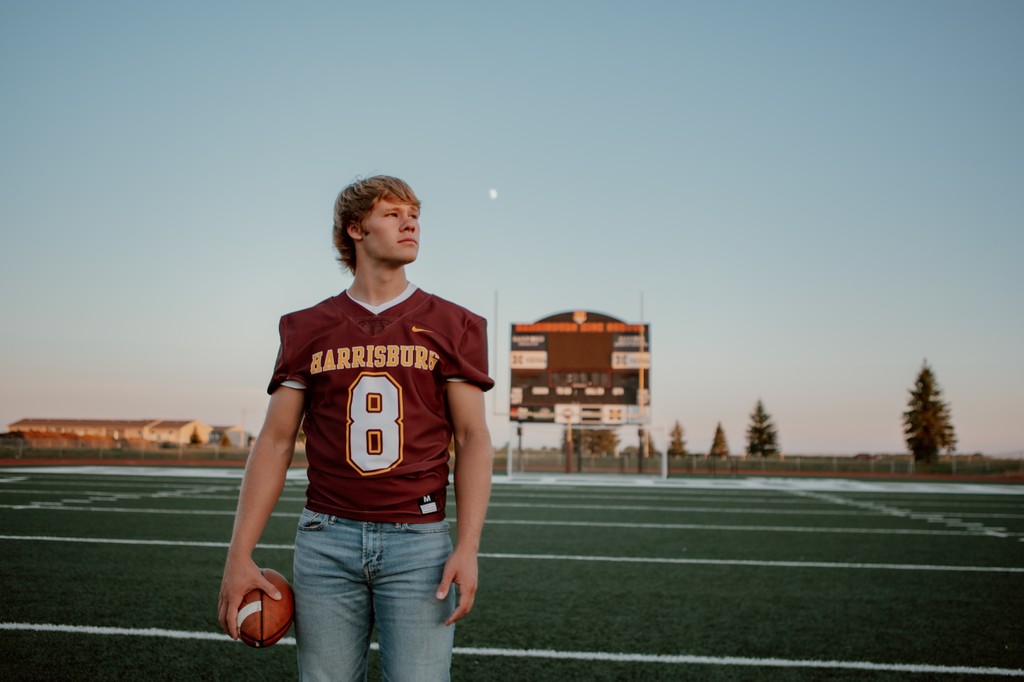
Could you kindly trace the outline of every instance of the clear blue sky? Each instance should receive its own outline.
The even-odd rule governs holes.
[[[750,413],[759,397],[775,419],[784,451],[795,453],[901,452],[901,415],[916,374],[927,358],[950,404],[962,452],[1024,452],[1024,4],[1016,0],[860,2],[217,2],[43,2],[0,4],[1,284],[0,426],[24,417],[187,418],[259,428],[277,344],[277,317],[343,290],[351,280],[336,265],[329,237],[335,192],[356,177],[381,172],[405,177],[423,199],[423,249],[408,274],[416,284],[487,316],[496,346],[498,385],[488,409],[507,412],[509,326],[575,308],[652,324],[653,436],[662,448],[672,422],[681,421],[691,450],[706,450],[720,421],[733,452],[742,451]],[[495,443],[508,440],[508,422],[496,415],[490,420]]]

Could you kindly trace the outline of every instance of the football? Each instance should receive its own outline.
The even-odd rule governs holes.
[[[288,582],[279,572],[265,567],[261,572],[263,576],[278,588],[282,596],[281,600],[275,600],[260,589],[255,589],[246,594],[239,606],[237,621],[240,639],[246,644],[255,648],[269,647],[279,641],[288,631],[293,621],[294,607],[294,595]]]

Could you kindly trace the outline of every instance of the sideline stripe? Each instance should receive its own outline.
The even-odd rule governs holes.
[[[872,528],[826,527],[746,525],[657,523],[598,522],[589,521],[487,519],[486,525],[522,525],[619,528],[634,530],[639,529],[696,530],[772,532],[902,535],[945,536],[960,536],[983,537],[988,535],[980,531],[926,530],[895,528]],[[1016,536],[1021,534],[1015,533],[1009,535]]]
[[[926,530],[891,528],[855,528],[826,526],[818,527],[792,526],[697,524],[665,523],[639,523],[617,522],[526,520],[514,519],[487,519],[487,525],[523,525],[601,528],[691,530],[816,533],[900,535],[991,537],[991,533],[980,530]],[[18,511],[41,511],[184,515],[213,516],[235,516],[235,510],[196,510],[118,507],[70,506],[56,502],[14,505],[0,504],[0,508]],[[295,513],[273,512],[272,518],[297,518]],[[1019,537],[1021,533],[1008,533],[999,537]]]
[[[554,555],[499,553],[480,553],[479,558],[538,560],[588,561],[599,562],[704,565],[799,568],[856,569],[904,570],[911,571],[980,572],[999,573],[1024,573],[1024,568],[1016,567],[968,566],[944,565],[862,563],[818,562],[752,560],[732,560],[647,557],[625,557],[574,555]]]
[[[691,565],[799,568],[849,569],[924,571],[1004,573],[1024,573],[1024,567],[971,566],[904,564],[818,562],[751,560],[699,559],[663,557],[620,557],[610,556],[529,554],[509,553],[483,553],[478,554],[479,558],[488,559],[582,561],[596,562]],[[224,542],[176,541],[101,538],[82,538],[51,536],[0,535],[0,541],[7,540],[131,545],[180,546],[227,549],[230,543]],[[257,549],[293,550],[294,544],[267,544],[259,543]]]
[[[746,515],[810,516],[848,516],[862,518],[873,516],[899,516],[914,520],[932,521],[942,516],[943,512],[932,512],[907,510],[902,514],[898,515],[878,507],[871,509],[866,508],[862,511],[827,509],[808,507],[792,509],[777,509],[750,507],[698,507],[596,504],[592,505],[578,504],[512,503],[491,501],[487,508],[565,509],[570,510],[622,511],[651,511],[665,514],[672,513],[708,513],[720,516],[725,515],[741,516]],[[974,513],[944,512],[963,518],[981,518],[1024,519],[1024,514]],[[188,498],[192,499],[208,499],[206,498]]]
[[[545,489],[551,487],[584,490],[601,488],[666,491],[683,490],[773,492],[788,490],[807,490],[851,493],[930,494],[967,494],[1024,496],[1024,486],[1017,483],[944,481],[930,481],[918,479],[898,480],[883,480],[831,477],[749,476],[724,476],[691,478],[687,476],[660,480],[650,476],[602,474],[519,474],[511,477],[498,473],[493,476],[495,486],[511,490]],[[196,479],[241,479],[245,471],[241,467],[142,466],[106,465],[30,466],[27,459],[25,464],[0,468],[0,474],[61,475],[123,476],[154,479],[165,478]],[[287,482],[293,485],[303,485],[307,481],[306,468],[292,467],[287,471]]]
[[[104,538],[83,538],[54,536],[0,535],[0,540],[80,543],[93,544],[138,545],[180,547],[192,547],[228,549],[229,542],[155,540]],[[290,550],[294,549],[294,544],[267,544],[259,543],[256,548],[263,549],[275,549]]]
[[[620,511],[651,511],[661,513],[702,513],[740,515],[750,514],[761,515],[842,516],[865,516],[865,514],[855,511],[811,508],[793,509],[775,509],[734,507],[730,508],[718,507],[693,507],[671,506],[636,505],[584,504],[564,504],[524,502],[520,503],[500,502],[492,502],[488,503],[488,508],[562,509],[571,510]]]
[[[228,635],[217,632],[199,632],[172,630],[157,628],[131,628],[45,624],[0,622],[0,630],[9,631],[49,632],[65,634],[79,634],[121,636],[156,637],[168,639],[202,640],[215,641],[232,641]],[[292,644],[296,641],[291,637]],[[283,638],[280,642],[286,642]]]
[[[994,668],[921,664],[893,664],[853,661],[796,660],[768,658],[724,657],[688,655],[628,654],[617,653],[483,648],[456,648],[454,652],[465,655],[495,656],[631,663],[646,663],[794,668],[841,669],[939,674],[990,675],[1013,677],[1024,677],[1024,669]]]
[[[683,655],[634,654],[624,653],[464,647],[454,647],[453,653],[458,655],[629,663],[649,663],[679,665],[742,666],[790,668],[838,669],[899,672],[929,674],[990,675],[1012,677],[1024,677],[1024,669],[960,666],[947,666],[927,664],[898,664],[855,661],[834,661]],[[172,639],[230,642],[230,638],[225,634],[213,632],[196,632],[150,628],[146,629],[23,623],[0,623],[0,630],[120,636],[158,637]],[[281,639],[278,644],[295,646],[295,638],[290,637]]]
[[[936,512],[932,513],[916,512],[876,501],[849,499],[836,495],[811,492],[794,492],[794,495],[822,501],[845,507],[851,507],[873,513],[882,514],[897,518],[905,518],[913,520],[924,520],[930,523],[941,523],[950,528],[963,528],[993,537],[1006,538],[1010,535],[1004,527],[987,527],[980,523],[963,521],[958,513],[951,517]]]
[[[7,509],[15,511],[44,511],[77,512],[119,513],[128,514],[157,514],[201,516],[236,516],[236,510],[169,509],[165,508],[101,507],[91,506],[71,506],[58,501],[51,502],[36,502],[25,504],[0,504],[0,509]],[[285,517],[297,520],[299,516],[298,512],[272,512],[271,518],[280,518]],[[76,502],[88,503],[90,500],[80,500]]]

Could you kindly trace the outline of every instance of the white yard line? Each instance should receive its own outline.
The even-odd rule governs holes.
[[[980,537],[993,535],[980,529],[954,530],[937,530],[894,528],[868,528],[749,525],[661,523],[598,522],[590,521],[531,520],[487,519],[487,525],[524,525],[608,528],[672,530],[700,530],[750,532],[772,532],[887,535],[908,536],[971,536]],[[999,537],[1014,537],[1021,534],[1004,534]]]
[[[909,529],[903,528],[860,528],[825,526],[789,526],[720,524],[647,523],[552,520],[502,519],[492,519],[487,520],[488,525],[513,525],[552,526],[591,528],[618,528],[634,530],[705,530],[716,531],[860,534],[911,536],[1024,537],[1024,535],[970,523],[946,523],[950,530]],[[84,503],[89,505],[90,500],[73,500],[74,504],[67,504],[61,501],[43,502],[36,501],[22,504],[1,504],[0,508],[18,511],[38,511],[184,515],[193,516],[235,516],[235,510],[170,509],[163,508],[80,506]],[[274,513],[274,517],[298,517],[290,513]],[[925,519],[924,515],[915,515],[918,520]],[[912,516],[908,513],[902,516]]]
[[[1024,496],[1024,484],[983,483],[881,480],[852,478],[749,476],[731,476],[696,478],[679,477],[667,479],[655,479],[648,476],[582,475],[544,475],[494,476],[495,486],[524,487],[562,486],[583,489],[598,487],[645,489],[671,489],[769,491],[784,491],[803,490],[827,492],[868,493],[917,493],[1001,495]]]
[[[1008,573],[1024,573],[1024,568],[1006,567],[873,563],[748,560],[698,559],[663,557],[625,557],[578,555],[559,555],[496,553],[480,553],[480,558],[531,560],[547,560],[626,563],[759,567],[784,568],[811,568],[832,569],[930,571]]]
[[[225,541],[184,541],[133,539],[109,538],[91,538],[60,536],[23,535],[0,535],[0,541],[23,541],[65,543],[127,545],[140,546],[192,547],[201,548],[211,548],[228,549],[229,543]],[[265,544],[261,543],[256,546],[262,549],[275,549],[294,550],[294,544]]]
[[[864,514],[854,511],[812,508],[790,509],[707,507],[694,507],[651,505],[576,504],[561,504],[524,502],[520,503],[496,502],[492,500],[487,508],[513,508],[615,511],[651,511],[661,513],[709,513],[717,515],[727,514],[782,515],[817,516],[821,515],[840,516],[864,516]]]
[[[544,561],[565,561],[652,564],[728,566],[778,568],[824,569],[926,571],[1000,573],[1024,573],[1024,567],[972,566],[968,565],[890,564],[881,563],[722,559],[580,555],[563,555],[483,552],[478,556],[482,559]],[[0,535],[0,541],[11,541],[154,546],[227,549],[229,543],[216,541],[181,541],[105,538],[89,538],[58,536],[24,535]],[[256,548],[267,550],[294,550],[293,544],[260,544]]]
[[[567,651],[536,649],[513,649],[493,647],[454,647],[453,654],[460,656],[522,658],[667,665],[739,666],[744,667],[801,668],[832,670],[839,669],[927,674],[986,675],[993,676],[1024,677],[1024,669],[901,663],[880,663],[864,661],[851,661],[707,656],[679,654],[646,654],[615,652]],[[0,630],[9,631],[128,637],[146,637],[167,639],[212,641],[229,643],[231,638],[221,633],[172,630],[152,628],[125,628],[0,622]],[[279,640],[278,645],[295,646],[295,638],[289,637]]]
[[[584,489],[597,487],[654,490],[680,489],[766,491],[803,490],[831,492],[938,493],[953,494],[1010,495],[1024,496],[1024,484],[983,483],[882,480],[852,478],[761,476],[730,476],[691,478],[683,476],[665,479],[648,476],[604,474],[600,475],[522,474],[513,476],[495,475],[493,479],[495,486],[536,487],[559,486]],[[106,466],[18,466],[0,468],[0,475],[16,474],[61,475],[99,475],[168,478],[241,479],[244,471],[242,467]],[[306,481],[305,468],[292,467],[286,475],[289,482]]]
[[[54,475],[82,475],[127,476],[148,478],[225,479],[241,479],[244,472],[243,467],[131,466],[101,466],[97,465],[83,466],[21,466],[0,468],[0,476],[10,473],[23,474]],[[306,472],[304,468],[293,467],[287,471],[287,480],[306,480]]]
[[[995,534],[983,528],[968,527],[963,530],[942,530],[883,528],[865,528],[711,524],[656,523],[608,522],[584,521],[509,519],[488,519],[487,525],[505,525],[554,526],[592,528],[618,528],[634,530],[708,530],[715,531],[817,533],[936,536],[990,536]],[[0,505],[0,509],[24,511],[88,512],[105,513],[186,515],[195,516],[235,516],[235,510],[213,510],[84,506],[70,505],[55,501],[10,505]],[[274,513],[275,517],[298,517],[290,513]],[[999,537],[1016,536],[1020,534],[1000,534]]]

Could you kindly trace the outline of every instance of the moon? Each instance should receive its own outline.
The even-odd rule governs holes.
[[[488,192],[490,199],[494,200],[497,198],[498,194],[497,190],[493,188],[490,188]]]

